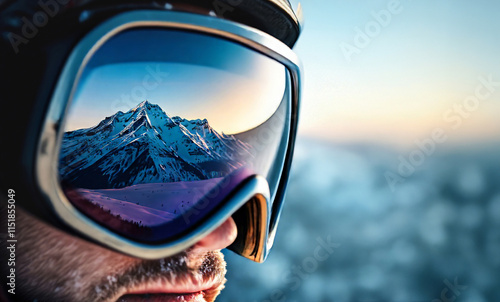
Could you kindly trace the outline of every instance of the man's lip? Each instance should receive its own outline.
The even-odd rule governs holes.
[[[205,301],[204,297],[206,293],[220,288],[223,284],[223,282],[214,280],[209,282],[204,282],[196,279],[189,282],[184,282],[181,284],[173,284],[160,280],[153,282],[141,283],[127,289],[127,291],[121,294],[117,301],[118,302],[156,301],[161,302],[190,301],[194,302],[201,301]]]
[[[219,281],[214,280],[210,282],[205,282],[198,280],[192,280],[189,282],[184,282],[181,284],[174,284],[168,283],[163,280],[159,280],[157,281],[138,284],[128,289],[125,294],[188,294],[202,292],[212,289],[217,288],[223,284]]]
[[[142,294],[126,295],[119,298],[117,302],[202,302],[206,300],[204,299],[205,293],[203,292],[197,292],[199,293],[181,294]]]

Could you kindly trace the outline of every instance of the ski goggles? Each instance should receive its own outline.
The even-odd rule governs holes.
[[[101,24],[79,41],[68,59],[57,83],[42,130],[36,158],[36,176],[38,185],[50,206],[61,221],[88,239],[132,256],[149,259],[171,256],[193,245],[232,216],[239,230],[236,241],[228,248],[243,256],[258,262],[264,261],[272,245],[282,206],[294,146],[299,101],[300,73],[298,60],[290,48],[275,38],[247,26],[206,16],[176,12],[136,11],[121,14]]]

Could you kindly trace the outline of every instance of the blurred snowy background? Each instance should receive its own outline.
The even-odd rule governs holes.
[[[219,301],[242,302],[294,301],[301,302],[366,301],[394,302],[500,301],[500,90],[500,24],[498,16],[499,1],[407,0],[301,0],[305,22],[304,30],[295,49],[302,61],[305,69],[299,136],[287,198],[273,249],[266,263],[258,265],[227,252],[228,283]],[[418,148],[414,141],[428,140],[437,129],[441,129],[448,139],[423,158],[413,157],[419,162],[414,173],[397,180],[392,190],[386,179],[387,171],[397,176],[401,157],[408,159]],[[314,262],[319,239],[333,241],[339,245],[326,260]]]
[[[227,286],[218,301],[244,302],[291,301],[329,302],[336,301],[430,301],[465,301],[500,301],[498,289],[500,275],[500,144],[471,149],[467,147],[438,151],[402,183],[397,184],[393,193],[384,176],[386,171],[395,171],[400,153],[385,148],[369,146],[340,146],[302,138],[298,143],[287,199],[272,252],[265,264],[255,264],[229,252],[225,252],[228,263]],[[316,239],[329,237],[339,245],[332,254],[315,268],[310,261],[318,244]]]

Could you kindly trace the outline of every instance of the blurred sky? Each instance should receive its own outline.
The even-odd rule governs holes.
[[[500,9],[500,1],[461,1],[441,0],[397,1],[400,12],[390,16],[377,34],[372,13],[387,9],[391,1],[368,0],[360,1],[320,0],[302,0],[301,4],[305,19],[304,31],[295,49],[301,58],[305,67],[304,88],[300,131],[302,135],[318,137],[337,142],[374,142],[399,146],[413,145],[414,140],[429,137],[433,128],[442,127],[449,137],[449,144],[493,141],[500,137],[499,115],[500,109],[500,87],[496,88],[491,97],[481,100],[476,110],[470,112],[469,118],[463,118],[459,128],[442,116],[449,110],[453,110],[453,103],[461,104],[468,96],[474,96],[476,88],[480,83],[478,78],[491,76],[500,82],[500,47],[498,13]],[[374,25],[372,37],[366,45],[355,43],[357,28],[366,34],[366,25]],[[353,53],[348,61],[341,47],[348,44],[359,49],[359,53]],[[449,120],[455,117],[452,111],[448,116]]]

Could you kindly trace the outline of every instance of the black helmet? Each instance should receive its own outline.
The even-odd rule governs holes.
[[[109,17],[115,14],[129,10],[143,9],[174,10],[208,13],[214,16],[234,21],[256,28],[269,34],[291,47],[295,44],[299,36],[301,25],[299,19],[300,12],[295,12],[288,0],[215,0],[211,1],[189,0],[156,0],[152,1],[122,0],[99,1],[95,0],[48,0],[44,1],[22,0],[6,0],[0,2],[0,28],[3,32],[2,39],[10,40],[4,33],[9,31],[15,33],[23,25],[19,21],[23,16],[29,19],[33,18],[38,10],[45,12],[54,19],[68,15],[68,17],[79,17],[80,22],[92,19],[95,23],[99,17]],[[41,19],[37,21],[44,23]]]

